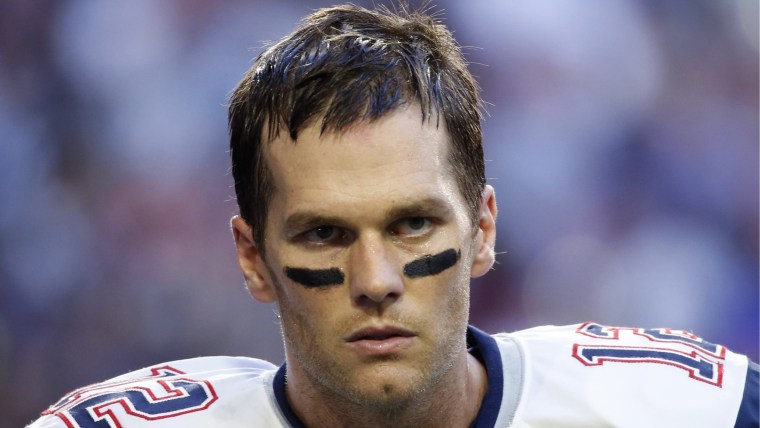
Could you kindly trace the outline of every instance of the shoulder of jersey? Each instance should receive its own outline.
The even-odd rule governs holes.
[[[158,427],[162,428],[220,426],[228,427],[247,426],[279,426],[281,418],[276,409],[270,385],[278,367],[266,361],[243,357],[201,357],[159,364],[138,370],[98,383],[83,387],[71,392],[44,411],[41,417],[27,428],[51,428],[55,427],[84,428],[108,426],[131,427]]]
[[[523,387],[514,420],[523,424],[548,425],[571,422],[579,426],[603,425],[610,426],[734,426],[742,402],[748,370],[748,358],[732,352],[720,345],[710,343],[687,331],[664,328],[641,328],[611,327],[591,322],[567,326],[543,326],[507,334],[493,335],[496,340],[511,340],[517,343],[521,352],[523,372]]]

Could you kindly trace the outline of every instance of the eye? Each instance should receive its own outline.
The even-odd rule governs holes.
[[[432,225],[432,221],[425,217],[409,217],[397,222],[394,228],[393,233],[397,235],[416,237],[422,235],[429,231]]]
[[[304,238],[310,242],[323,244],[326,243],[330,243],[345,238],[346,233],[343,229],[333,226],[323,225],[314,228],[304,233]]]

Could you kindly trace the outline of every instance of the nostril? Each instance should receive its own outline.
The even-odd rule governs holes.
[[[364,300],[368,303],[378,303],[382,302],[386,300],[394,300],[398,296],[394,293],[364,293],[358,297],[362,300]]]

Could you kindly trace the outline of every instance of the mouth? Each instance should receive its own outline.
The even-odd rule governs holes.
[[[361,355],[375,357],[392,355],[412,345],[416,336],[413,332],[402,328],[387,326],[381,327],[370,327],[359,329],[348,336],[345,340],[350,348],[354,350]]]
[[[356,331],[347,337],[346,341],[350,343],[363,340],[380,341],[395,337],[411,337],[416,336],[411,332],[402,328],[392,327],[368,327]]]

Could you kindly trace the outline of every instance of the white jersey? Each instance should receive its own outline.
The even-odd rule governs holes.
[[[687,332],[665,329],[612,328],[593,323],[559,327],[550,326],[490,336],[470,326],[467,338],[470,352],[485,365],[488,377],[488,389],[473,427],[758,427],[758,374],[757,365],[719,345],[710,344]],[[51,406],[30,428],[203,428],[207,427],[244,428],[304,427],[285,398],[285,366],[277,367],[265,361],[241,357],[203,357],[156,365],[76,390]]]

